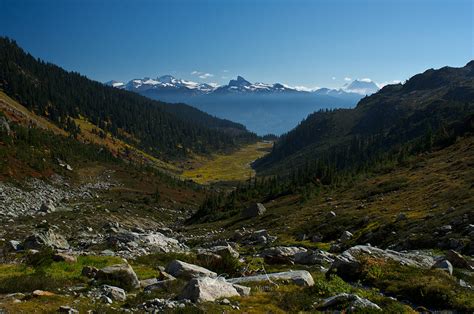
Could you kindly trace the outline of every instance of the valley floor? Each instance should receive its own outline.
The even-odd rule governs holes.
[[[119,164],[96,163],[73,166],[74,170],[53,177],[22,181],[5,180],[0,183],[0,222],[3,227],[0,233],[0,310],[9,313],[94,311],[99,313],[168,311],[195,312],[240,312],[255,313],[314,312],[352,309],[356,312],[386,312],[393,313],[435,310],[453,310],[471,313],[474,309],[473,233],[474,140],[466,138],[443,150],[415,157],[404,165],[357,181],[350,185],[321,191],[304,201],[297,195],[282,196],[264,203],[267,211],[262,215],[246,220],[237,215],[224,220],[194,225],[185,224],[203,200],[203,192],[197,186],[165,184],[154,172]],[[206,180],[247,178],[243,171],[234,177],[226,177],[225,169],[230,164],[247,165],[269,145],[258,144],[228,157],[221,156],[205,164],[190,177],[201,172]],[[232,285],[233,277],[263,275],[257,282],[240,282],[251,290]],[[209,282],[192,278],[198,274],[213,277],[213,273],[228,280]],[[283,272],[286,279],[274,277],[276,272]],[[117,267],[121,263],[120,275],[114,275]],[[242,160],[250,152],[255,155]]]
[[[272,147],[272,142],[256,142],[258,143],[248,145],[228,155],[216,155],[208,159],[202,157],[194,161],[194,162],[190,169],[183,172],[182,176],[200,184],[208,184],[220,182],[229,182],[244,181],[255,175],[255,171],[251,167],[252,162],[266,154]]]

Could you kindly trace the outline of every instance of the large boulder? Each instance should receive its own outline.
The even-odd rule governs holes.
[[[350,248],[335,258],[334,262],[332,263],[327,275],[334,273],[347,280],[358,280],[361,272],[364,261],[368,258],[372,258],[395,261],[402,265],[418,267],[428,269],[434,264],[434,259],[430,256],[413,253],[403,253],[391,250],[385,250],[369,246],[359,245]]]
[[[337,310],[353,312],[356,311],[379,311],[383,310],[377,305],[369,300],[362,298],[354,294],[342,293],[337,295],[323,300],[321,305],[318,306],[318,309],[326,311],[329,310]]]
[[[264,214],[266,210],[266,209],[263,204],[259,203],[255,203],[241,211],[241,217],[246,219],[248,218],[252,218],[260,216]]]
[[[77,257],[76,256],[64,253],[59,252],[55,254],[52,256],[53,261],[59,262],[74,263],[78,262],[77,261]]]
[[[308,271],[304,270],[298,270],[296,271],[291,271],[275,273],[271,273],[267,274],[251,276],[229,279],[228,282],[237,284],[250,282],[269,281],[289,281],[297,285],[302,286],[314,286],[314,279]]]
[[[125,301],[127,296],[125,290],[121,288],[113,286],[106,285],[102,285],[100,289],[102,293],[102,295],[104,295],[110,298],[111,300],[116,301]]]
[[[95,278],[100,281],[105,282],[109,282],[117,285],[122,288],[127,289],[135,289],[140,287],[140,283],[136,274],[133,269],[129,264],[125,263],[126,264],[119,264],[106,267],[99,270],[96,275]]]
[[[171,252],[181,252],[188,249],[185,245],[181,243],[176,239],[168,237],[159,232],[143,233],[129,231],[121,228],[113,227],[111,229],[112,233],[106,239],[108,245],[115,247],[124,247],[126,246],[134,248],[138,247],[147,248],[151,251],[168,253]]]
[[[194,302],[212,302],[220,298],[225,298],[229,297],[240,296],[239,292],[236,289],[232,284],[228,282],[223,278],[200,277],[191,279],[182,291],[179,297],[181,299],[188,299]]]
[[[265,250],[260,255],[264,258],[267,263],[292,263],[308,265],[321,265],[331,263],[333,262],[334,258],[333,254],[320,250],[316,250],[312,251],[302,247],[289,247],[280,246],[276,247],[272,247]]]
[[[253,232],[244,236],[240,239],[240,242],[247,244],[260,245],[265,245],[269,244],[273,242],[278,238],[275,236],[270,235],[267,230],[263,229],[261,229]]]
[[[272,247],[264,250],[260,255],[264,258],[266,262],[271,264],[286,263],[294,263],[297,255],[302,254],[307,252],[307,249],[300,247],[292,247],[278,246],[276,247]]]
[[[25,239],[22,246],[26,249],[41,249],[47,247],[66,250],[69,249],[69,244],[67,240],[61,235],[54,232],[50,229],[46,229],[48,230],[43,230],[36,232]]]
[[[239,257],[239,253],[229,245],[223,245],[221,246],[215,246],[209,249],[209,251],[218,255],[222,257],[228,257],[237,258]]]
[[[465,258],[459,253],[453,250],[450,250],[446,252],[445,257],[454,267],[467,269],[470,270],[474,270],[474,267],[470,264],[466,258]]]
[[[166,267],[165,271],[175,277],[189,279],[197,277],[209,277],[213,278],[217,277],[217,274],[203,267],[192,264],[177,260],[173,260]]]
[[[334,260],[334,255],[328,252],[318,249],[317,249],[313,251],[309,250],[306,252],[300,253],[295,255],[295,257],[294,262],[298,264],[309,265],[323,265],[332,263]]]
[[[446,272],[451,275],[452,275],[453,271],[453,267],[451,263],[447,260],[443,259],[438,261],[432,266],[432,269],[440,269]]]

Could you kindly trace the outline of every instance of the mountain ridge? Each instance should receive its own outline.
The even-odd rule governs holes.
[[[211,86],[207,84],[180,80],[168,75],[153,79],[148,78],[132,80],[125,84],[111,81],[107,84],[116,84],[117,88],[132,91],[152,99],[173,103],[186,103],[217,117],[234,121],[244,125],[251,131],[260,135],[271,134],[282,134],[293,128],[304,118],[309,114],[322,108],[348,108],[354,106],[363,95],[342,89],[320,89],[313,91],[299,90],[280,83],[269,84],[263,83],[252,83],[241,76],[229,81],[229,84],[221,86]]]
[[[396,147],[430,134],[448,137],[462,130],[469,130],[474,112],[474,66],[470,61],[466,66],[460,68],[444,67],[437,70],[429,69],[422,73],[415,75],[404,84],[387,85],[378,92],[360,100],[355,108],[320,111],[310,115],[294,129],[281,137],[270,154],[257,161],[255,165],[259,170],[265,172],[277,172],[285,167],[289,163],[302,165],[308,158],[312,159],[319,155],[331,154],[338,150],[349,149],[354,141],[365,143],[357,145],[366,145],[370,142],[373,149],[385,150],[389,147]],[[344,160],[351,160],[352,156],[344,156]]]

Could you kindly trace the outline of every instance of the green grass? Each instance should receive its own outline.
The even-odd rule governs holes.
[[[41,257],[29,261],[29,265],[21,264],[6,264],[0,265],[0,293],[31,292],[38,289],[43,290],[52,290],[79,283],[84,283],[87,279],[80,274],[84,266],[91,266],[99,268],[124,262],[120,258],[116,257],[96,256],[79,256],[77,263],[53,262],[48,251],[47,253],[38,253]]]
[[[187,170],[183,172],[182,176],[201,184],[207,184],[220,181],[240,181],[247,180],[250,176],[254,176],[255,172],[250,165],[253,161],[263,156],[270,149],[272,144],[261,142],[248,145],[228,155],[215,155],[211,160],[203,160],[200,165],[193,169]]]
[[[464,312],[470,312],[474,311],[474,292],[460,287],[457,282],[456,278],[441,270],[435,269],[425,269],[406,266],[403,266],[395,262],[385,261],[377,259],[368,259],[364,261],[362,272],[360,275],[361,280],[365,283],[378,288],[384,291],[388,294],[406,299],[429,308],[446,309],[452,309]]]

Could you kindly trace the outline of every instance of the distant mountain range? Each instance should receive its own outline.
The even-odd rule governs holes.
[[[230,80],[228,84],[220,86],[178,79],[170,75],[164,75],[154,79],[146,77],[142,79],[134,79],[126,83],[115,81],[110,81],[104,84],[117,88],[136,92],[150,98],[173,103],[187,103],[211,114],[222,118],[229,119],[244,124],[249,129],[261,135],[268,134],[281,134],[288,131],[309,114],[323,108],[344,108],[353,107],[362,97],[377,92],[379,88],[374,82],[366,80],[356,80],[338,89],[322,88],[310,91],[302,90],[279,83],[270,84],[264,83],[251,83],[240,75],[235,79]]]

